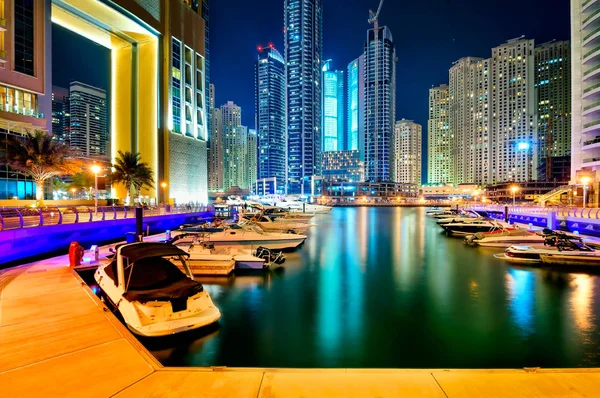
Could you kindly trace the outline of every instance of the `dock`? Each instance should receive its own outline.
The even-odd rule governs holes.
[[[403,369],[275,369],[212,367],[202,368],[174,368],[162,366],[103,304],[69,265],[66,255],[0,271],[0,395],[8,397],[60,396],[95,397],[234,397],[238,398],[307,397],[579,397],[600,397],[600,369],[509,369],[505,370]]]

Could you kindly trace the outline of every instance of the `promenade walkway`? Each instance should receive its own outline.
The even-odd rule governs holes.
[[[275,369],[209,368],[167,368],[162,366],[105,307],[68,265],[66,255],[56,258],[0,271],[0,396],[13,397],[179,397],[263,397],[499,397],[600,397],[600,369],[485,370],[321,369]]]

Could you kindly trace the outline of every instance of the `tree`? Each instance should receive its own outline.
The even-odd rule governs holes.
[[[118,155],[115,160],[115,164],[113,165],[114,171],[111,176],[112,182],[125,185],[127,192],[127,203],[129,200],[129,196],[133,188],[139,197],[141,190],[145,185],[152,189],[154,186],[154,175],[152,170],[147,163],[141,161],[141,157],[140,153],[124,152],[118,150]]]
[[[44,184],[47,179],[59,176],[76,174],[83,166],[83,162],[79,159],[75,158],[75,154],[68,145],[63,142],[53,140],[51,135],[43,131],[38,130],[33,132],[28,132],[23,136],[9,135],[1,141],[3,151],[0,155],[0,164],[4,164],[16,171],[31,177],[36,185],[36,199],[39,204],[43,203],[44,195]]]
[[[66,191],[67,187],[67,185],[62,179],[58,178],[54,178],[52,182],[53,196],[55,199],[59,199],[60,192],[65,191]]]
[[[87,171],[82,171],[72,176],[72,181],[69,185],[69,190],[74,188],[79,191],[85,191],[88,199],[91,197],[95,186],[95,179],[91,172]]]

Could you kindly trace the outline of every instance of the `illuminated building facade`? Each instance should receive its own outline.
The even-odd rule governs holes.
[[[364,55],[364,79],[365,101],[364,121],[365,135],[365,180],[370,181],[391,181],[393,177],[392,172],[392,160],[391,143],[395,120],[396,82],[396,53],[392,35],[390,30],[385,26],[379,28],[377,46],[373,29],[369,30]]]
[[[332,61],[328,60],[324,63],[323,70],[322,126],[322,139],[324,152],[341,150],[345,148],[344,131],[344,72],[337,70],[330,70],[330,62]]]
[[[255,109],[258,144],[258,172],[257,176],[259,179],[276,178],[281,191],[285,190],[287,156],[286,107],[286,85],[285,62],[280,53],[273,46],[260,47],[255,67]]]
[[[359,150],[361,158],[364,160],[364,89],[364,55],[362,55],[353,61],[348,65],[347,78],[347,126],[345,140],[345,150]]]
[[[69,140],[71,148],[75,149],[82,157],[95,157],[108,158],[110,155],[108,128],[107,121],[107,96],[105,90],[90,86],[80,82],[72,82],[70,86],[69,96],[70,112],[70,131]]]
[[[287,72],[288,162],[288,177],[289,193],[298,193],[302,194],[311,192],[312,176],[321,176],[322,155],[321,132],[322,50],[322,41],[323,13],[321,0],[284,0],[284,31],[285,57]]]
[[[448,85],[444,84],[439,86],[429,89],[429,102],[428,133],[428,169],[427,182],[430,184],[446,184],[452,182],[452,173],[453,169],[452,160],[452,144],[453,142],[449,124],[449,89]]]
[[[352,182],[360,182],[364,181],[364,169],[363,164],[360,158],[360,154],[358,150],[345,150],[343,151],[327,151],[323,153],[323,176],[325,181]]]
[[[565,41],[546,43],[535,47],[535,80],[538,122],[539,145],[538,150],[539,161],[538,172],[538,179],[548,181],[560,181],[567,182],[570,178],[571,124],[571,70],[570,43]]]
[[[70,129],[70,114],[69,93],[68,89],[62,87],[52,86],[52,132],[57,140],[68,142],[70,137],[69,133]]]
[[[246,188],[250,188],[256,183],[257,179],[257,160],[258,142],[257,131],[254,129],[247,129],[247,135],[246,154],[247,174],[246,181],[247,179]]]
[[[401,119],[395,123],[394,132],[392,139],[392,174],[394,182],[420,185],[422,176],[422,168],[421,164],[422,160],[422,126],[410,120]]]
[[[215,88],[214,84],[210,84],[210,96],[209,100],[211,112],[211,129],[208,144],[208,188],[209,192],[221,192],[223,189],[223,152],[222,129],[222,121],[220,108],[215,108]]]

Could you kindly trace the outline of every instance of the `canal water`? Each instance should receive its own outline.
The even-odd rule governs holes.
[[[427,368],[600,367],[600,277],[581,273],[569,273],[524,267],[511,267],[492,256],[501,250],[466,247],[461,238],[448,238],[422,208],[334,208],[330,214],[317,216],[306,243],[296,251],[288,254],[284,272],[203,281],[223,315],[216,330],[203,331],[200,335],[178,336],[166,345],[147,345],[163,364],[174,366]]]

